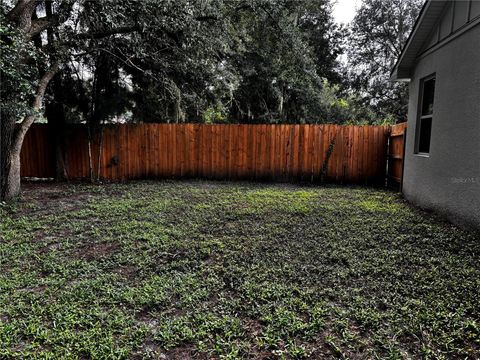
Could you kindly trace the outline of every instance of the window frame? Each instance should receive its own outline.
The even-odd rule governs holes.
[[[416,135],[415,138],[414,154],[419,156],[426,157],[430,156],[431,139],[433,123],[434,111],[435,104],[436,86],[436,73],[434,73],[420,79],[419,94],[419,99],[417,107]],[[427,115],[422,115],[424,104],[424,97],[425,83],[432,80],[435,80],[435,84],[433,90],[433,105],[432,112]],[[430,119],[430,137],[429,152],[423,152],[419,151],[421,138],[421,130],[422,122],[426,119]]]

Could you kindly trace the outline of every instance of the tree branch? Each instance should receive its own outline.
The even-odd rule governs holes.
[[[56,75],[60,68],[60,64],[56,62],[47,70],[40,80],[36,90],[34,99],[33,100],[32,107],[35,112],[38,112],[41,108],[44,96],[48,85],[54,76]],[[33,114],[25,117],[19,125],[15,133],[14,140],[13,148],[18,150],[21,149],[24,137],[26,133],[36,118],[37,114]]]
[[[30,6],[30,8],[34,2],[35,4],[35,0],[18,0],[15,6],[8,12],[6,16],[9,20],[14,21],[24,12],[26,8]]]
[[[201,21],[199,22],[212,20],[214,21],[218,20],[218,17],[213,15],[202,15],[204,16],[199,16],[195,17],[195,21]]]
[[[52,0],[44,2],[46,3],[46,10],[47,16],[33,20],[32,19],[31,25],[28,31],[28,35],[31,38],[36,35],[47,29],[57,25],[61,22],[65,21],[70,15],[73,8],[74,2],[65,1],[60,4],[55,14],[52,13]]]
[[[7,14],[7,18],[11,21],[17,24],[22,31],[27,32],[31,25],[32,19],[32,14],[36,7],[36,0],[18,0],[16,4],[12,10]]]
[[[57,15],[51,15],[53,16],[39,18],[32,21],[30,28],[27,34],[29,38],[31,38],[52,26],[56,24],[59,19]]]
[[[77,40],[78,39],[99,39],[107,37],[112,35],[124,33],[130,33],[140,31],[143,29],[140,26],[136,25],[134,26],[129,26],[121,27],[99,31],[89,32],[83,33],[76,35]]]

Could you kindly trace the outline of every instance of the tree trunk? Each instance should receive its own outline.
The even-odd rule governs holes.
[[[5,158],[5,173],[3,174],[2,185],[2,200],[8,201],[20,196],[20,154],[24,139],[27,132],[30,127],[36,119],[36,115],[27,115],[20,124],[13,124],[15,128],[11,142],[8,147]],[[59,64],[55,63],[52,67],[47,70],[40,80],[36,91],[32,106],[33,113],[40,111],[47,86],[53,77],[59,70]]]
[[[23,142],[26,132],[35,119],[36,118],[32,115],[26,117],[19,127],[15,128],[9,150],[6,155],[6,166],[5,179],[3,193],[3,200],[10,201],[17,197],[20,193],[20,155]],[[29,122],[31,123],[26,130],[25,130],[23,125]]]
[[[37,5],[37,0],[18,0],[16,4],[12,10],[7,14],[7,18],[17,24],[18,29],[26,33],[30,30],[32,23],[32,15]]]
[[[13,135],[15,127],[15,121],[14,117],[10,114],[2,113],[2,118],[0,122],[0,200],[4,200],[7,187],[7,180],[10,169],[11,147]]]
[[[99,127],[100,125],[98,144],[98,149],[97,164],[97,168],[96,181],[100,181],[101,170],[102,156],[103,145],[104,129],[102,122],[100,122]]]
[[[4,201],[9,201],[15,199],[20,193],[20,151],[14,151],[16,150],[10,152],[7,156],[7,169],[5,187],[3,197]]]
[[[278,110],[279,118],[282,119],[283,119],[284,101],[284,89],[282,85],[280,88],[280,93],[278,106]]]

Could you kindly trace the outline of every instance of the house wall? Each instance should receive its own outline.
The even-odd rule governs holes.
[[[453,34],[467,23],[474,21],[480,14],[480,1],[474,0],[457,0],[448,2],[444,9],[441,17],[437,23],[433,28],[429,37],[429,39],[424,45],[424,50],[432,47]]]
[[[479,23],[446,44],[420,58],[413,71],[409,89],[410,93],[408,121],[407,143],[406,147],[403,190],[406,198],[424,208],[431,209],[444,213],[454,222],[466,223],[480,228],[480,25]],[[417,127],[420,79],[436,73],[436,81],[430,152],[429,157],[414,154],[415,136]]]

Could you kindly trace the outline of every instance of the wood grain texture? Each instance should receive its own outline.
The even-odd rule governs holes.
[[[403,125],[391,127],[385,126],[294,125],[211,125],[189,124],[147,124],[127,125],[107,125],[104,130],[102,142],[97,141],[92,145],[93,167],[96,173],[98,159],[97,155],[100,149],[100,177],[105,180],[118,181],[131,179],[166,178],[246,179],[253,180],[296,181],[318,182],[321,178],[322,167],[326,169],[323,179],[329,182],[363,184],[384,183],[387,176],[387,152],[392,177],[400,178],[401,162],[395,158],[403,153]],[[55,177],[55,150],[48,126],[44,124],[34,124],[27,134],[22,151],[21,160],[23,177]],[[69,179],[89,179],[88,135],[84,126],[69,126],[66,136],[65,163]],[[330,157],[326,162],[330,147]]]
[[[391,126],[389,135],[388,152],[388,171],[387,176],[388,180],[388,184],[395,187],[400,186],[403,178],[403,161],[405,142],[405,134],[407,127],[407,123],[403,123]]]

